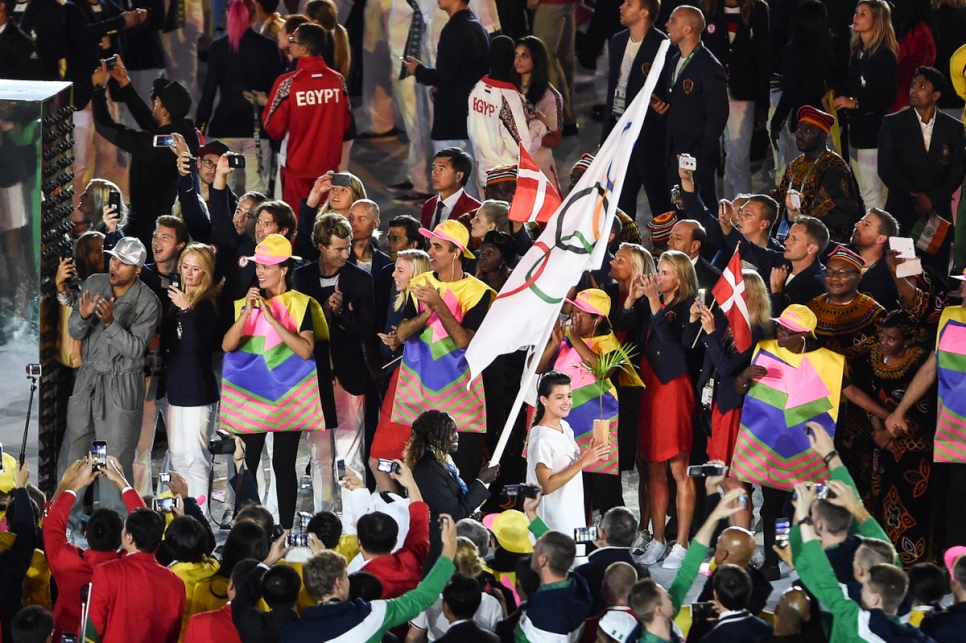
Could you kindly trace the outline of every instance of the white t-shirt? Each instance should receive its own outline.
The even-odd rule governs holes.
[[[627,43],[620,67],[618,80],[613,103],[613,114],[618,115],[623,114],[626,108],[627,88],[629,76],[634,61],[643,41],[643,37],[640,41],[635,42],[629,39]]]
[[[451,625],[443,614],[443,603],[441,595],[434,604],[410,622],[414,626],[427,632],[428,641],[433,641],[445,634]],[[503,617],[502,609],[498,600],[487,593],[483,593],[480,606],[474,615],[473,620],[478,626],[487,631],[493,631],[496,625]]]
[[[563,432],[550,427],[537,425],[531,428],[527,450],[527,483],[539,484],[536,472],[537,465],[541,463],[556,473],[562,471],[579,459],[580,450],[575,440],[574,432],[566,421],[562,420]],[[551,528],[572,536],[575,528],[585,526],[584,499],[582,475],[576,475],[562,487],[551,493],[544,496],[537,510],[538,516]]]

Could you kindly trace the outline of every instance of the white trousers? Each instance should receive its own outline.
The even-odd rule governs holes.
[[[427,87],[417,83],[414,77],[410,75],[405,80],[393,80],[393,98],[409,141],[407,162],[408,170],[407,178],[413,185],[414,192],[431,193],[429,176],[428,153],[431,149],[430,132],[432,121],[432,103],[429,99]]]
[[[850,147],[851,167],[859,188],[866,212],[872,208],[884,208],[887,194],[887,188],[880,178],[877,171],[877,148],[859,149]]]
[[[347,393],[336,380],[334,387],[336,410],[340,425],[335,429],[308,433],[310,449],[314,507],[316,513],[333,507],[337,489],[340,493],[341,507],[348,507],[349,492],[338,484],[335,460],[343,460],[347,469],[350,469],[364,481],[366,472],[364,440],[365,395],[358,396]],[[343,508],[343,516],[347,515]]]
[[[724,195],[726,199],[733,200],[737,194],[751,193],[750,151],[754,129],[755,107],[755,101],[739,101],[732,98],[729,89],[729,114],[726,126],[723,134],[725,155],[724,178]]]
[[[271,165],[271,150],[267,135],[261,137],[260,145],[256,146],[254,138],[224,138],[220,139],[233,152],[245,156],[246,166],[243,171],[235,171],[230,175],[229,180],[232,188],[236,195],[240,196],[249,191],[267,192]],[[258,147],[261,147],[262,171],[260,174],[258,167]]]
[[[184,407],[169,405],[166,418],[171,469],[181,475],[187,481],[189,494],[197,499],[208,494],[208,481],[211,464],[210,455],[207,451],[207,442],[211,433],[211,424],[214,414],[214,404],[204,406]]]

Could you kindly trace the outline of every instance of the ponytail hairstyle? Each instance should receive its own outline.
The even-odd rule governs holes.
[[[540,379],[538,386],[538,394],[537,405],[532,426],[539,425],[545,414],[545,408],[543,404],[540,400],[541,397],[548,397],[556,386],[565,385],[571,385],[572,377],[560,371],[553,370],[544,374]]]
[[[227,35],[231,50],[236,53],[239,51],[241,41],[245,33],[249,29],[250,17],[250,13],[248,8],[243,0],[232,0],[228,10]]]
[[[317,23],[323,28],[329,41],[323,54],[327,64],[341,74],[344,78],[348,76],[351,64],[351,52],[347,32],[338,19],[338,8],[333,0],[311,0],[306,6],[305,12],[310,21]]]

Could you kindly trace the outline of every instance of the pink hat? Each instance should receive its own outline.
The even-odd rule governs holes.
[[[954,573],[953,572],[955,565],[959,558],[966,554],[966,547],[962,546],[953,546],[946,550],[944,554],[944,564],[948,571],[951,578],[954,578]]]
[[[608,317],[610,312],[611,304],[611,299],[603,290],[590,288],[581,291],[574,300],[566,299],[566,301],[581,310],[587,313],[603,317]]]

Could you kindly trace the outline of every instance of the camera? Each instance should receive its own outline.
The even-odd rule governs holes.
[[[722,465],[714,464],[705,464],[701,465],[693,465],[688,467],[687,471],[687,475],[694,478],[698,477],[719,476],[724,474],[724,468]]]
[[[539,490],[535,487],[529,485],[519,484],[512,485],[504,485],[504,494],[509,497],[536,498]]]
[[[159,482],[162,483],[170,483],[171,479],[171,474],[167,472],[163,472],[159,474]]]
[[[782,549],[788,547],[789,543],[789,536],[791,524],[790,518],[777,518],[775,524],[775,545]]]
[[[291,547],[309,547],[309,533],[293,534],[289,533],[286,538],[286,546]]]
[[[379,459],[377,469],[378,471],[388,473],[398,473],[400,469],[399,464],[391,460],[383,459]]]
[[[168,498],[154,498],[152,501],[152,508],[155,512],[164,514],[167,513],[172,513],[177,506],[177,498],[173,497]]]
[[[31,378],[37,378],[41,377],[42,373],[42,368],[41,364],[32,363],[26,365],[26,377]]]
[[[90,450],[92,463],[92,467],[95,472],[100,471],[105,469],[107,465],[107,445],[106,441],[94,440],[96,441],[92,441]]]
[[[215,438],[209,440],[207,447],[210,454],[215,455],[233,454],[235,449],[235,442],[233,436],[227,434],[220,431],[218,431]]]
[[[113,56],[102,60],[105,64],[107,72],[113,71],[116,67],[117,59]]]
[[[591,543],[597,538],[597,528],[593,526],[589,527],[579,527],[574,529],[574,540],[576,544]]]
[[[228,155],[228,166],[231,168],[246,168],[246,160],[244,156],[240,154],[232,153]]]
[[[332,175],[331,181],[331,185],[335,186],[348,187],[352,186],[350,177],[346,174],[342,173],[336,173]]]

